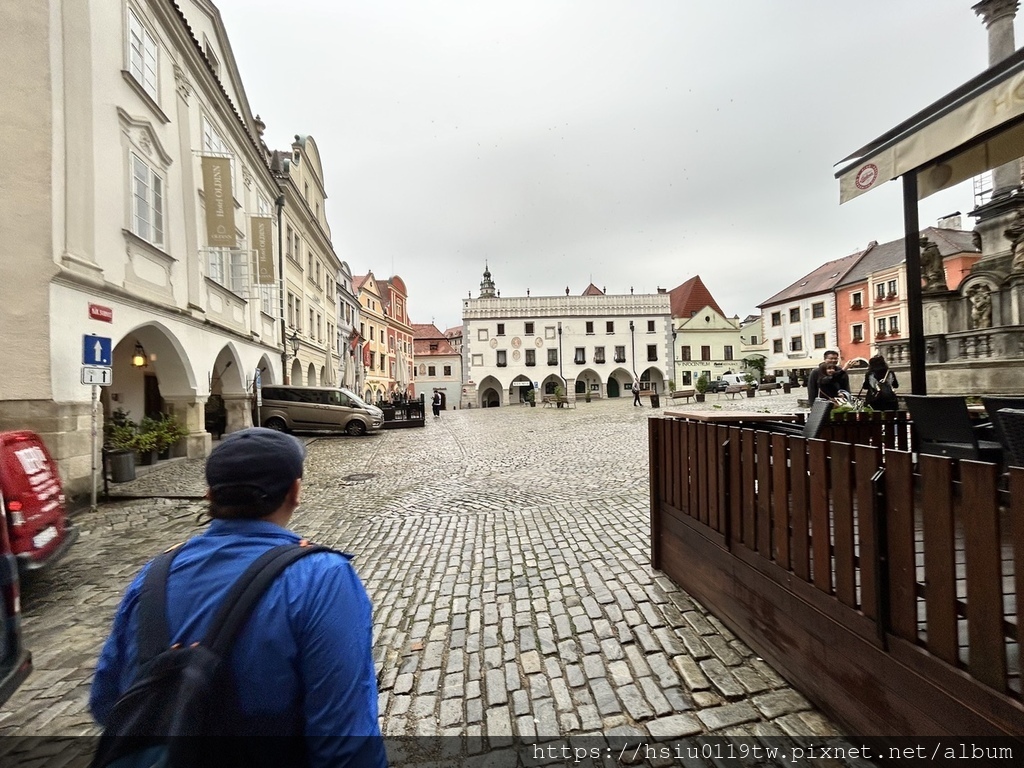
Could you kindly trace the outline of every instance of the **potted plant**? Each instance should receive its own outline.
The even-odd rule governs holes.
[[[676,391],[676,383],[674,379],[669,379],[667,383],[668,391],[670,393]]]
[[[756,381],[754,375],[748,371],[744,376],[744,380],[747,386],[746,394],[749,399],[755,397],[756,391]]]
[[[104,426],[104,441],[103,452],[109,464],[112,482],[119,483],[135,480],[136,444],[137,426],[129,417],[129,412],[118,407]]]
[[[705,402],[706,393],[710,383],[706,375],[702,375],[696,380],[695,387],[696,391],[695,400],[698,402]]]
[[[554,392],[556,399],[556,404],[558,408],[562,408],[564,404],[565,400],[565,396],[566,390],[562,385],[556,385]]]
[[[160,442],[160,424],[158,420],[151,417],[144,417],[140,423],[134,440],[134,444],[139,464],[145,466],[154,464],[156,460]]]
[[[170,459],[170,452],[172,447],[188,434],[188,430],[173,416],[169,414],[162,414],[158,421],[158,426],[156,430],[158,459]]]
[[[530,406],[531,407],[535,407],[535,391],[532,387],[527,390],[525,397]]]
[[[585,389],[585,394],[584,399],[586,403],[590,403],[591,401],[591,392],[589,388]]]

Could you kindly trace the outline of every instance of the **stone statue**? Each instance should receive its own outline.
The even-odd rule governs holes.
[[[1012,224],[1004,233],[1005,237],[1011,242],[1012,261],[1010,267],[1010,272],[1018,274],[1024,273],[1024,210],[1018,210],[1015,218]]]
[[[920,240],[921,246],[921,272],[924,283],[922,291],[927,292],[948,291],[943,264],[943,259],[938,246],[923,236]]]
[[[992,327],[992,304],[990,288],[984,284],[977,284],[967,292],[971,303],[971,324],[973,329],[983,329]]]

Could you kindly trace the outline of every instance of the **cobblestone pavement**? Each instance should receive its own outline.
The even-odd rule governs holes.
[[[513,407],[445,412],[421,429],[392,430],[362,438],[309,438],[303,500],[293,526],[312,540],[351,551],[375,607],[375,646],[385,735],[458,736],[493,747],[520,736],[526,740],[593,735],[649,740],[708,734],[732,736],[828,737],[836,728],[717,620],[650,565],[646,421],[657,412],[622,399],[579,404],[575,409]],[[137,569],[158,551],[201,530],[202,461],[175,461],[115,490],[120,494],[192,497],[115,500],[75,516],[82,536],[64,562],[24,584],[25,638],[34,655],[35,673],[0,710],[0,736],[95,734],[86,704],[94,662],[121,593]],[[664,407],[795,410],[796,394],[731,400],[710,395],[706,404]]]

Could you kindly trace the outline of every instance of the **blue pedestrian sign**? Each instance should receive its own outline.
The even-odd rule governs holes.
[[[82,364],[88,366],[111,366],[112,362],[112,345],[111,338],[87,334],[83,336],[83,357]]]

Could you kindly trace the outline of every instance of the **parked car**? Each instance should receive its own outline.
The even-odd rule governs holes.
[[[747,386],[746,374],[723,374],[722,376],[712,381],[708,390],[710,392],[724,392],[729,386]]]
[[[262,405],[254,411],[254,422],[268,428],[284,431],[331,431],[344,432],[350,435],[362,435],[369,431],[382,429],[384,419],[382,409],[365,402],[353,392],[345,388],[274,385],[262,387]]]
[[[78,537],[78,530],[68,522],[65,497],[57,468],[41,439],[32,431],[20,430],[0,433],[0,488],[3,492],[5,521],[10,550],[22,573],[49,566],[63,557]]]
[[[30,673],[32,669],[31,654],[23,647],[21,630],[20,585],[19,571],[16,559],[12,551],[7,526],[0,524],[0,703],[5,702]],[[0,486],[0,508],[5,508],[3,490]]]

